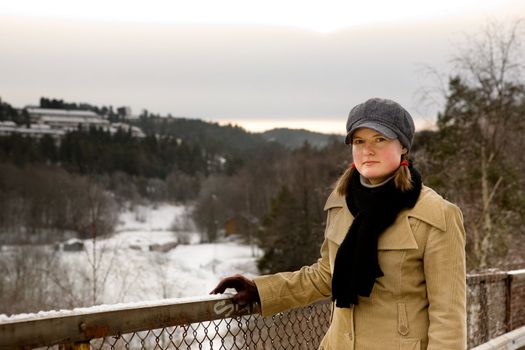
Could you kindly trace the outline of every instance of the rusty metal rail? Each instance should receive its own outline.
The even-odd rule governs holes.
[[[125,304],[48,313],[33,315],[27,318],[17,317],[0,323],[0,349],[51,347],[59,344],[61,348],[132,349],[266,349],[268,344],[277,345],[283,343],[289,348],[316,349],[328,326],[331,305],[327,302],[321,302],[306,308],[297,309],[268,318],[258,316],[259,309],[258,305],[237,306],[231,302],[231,296],[208,296],[200,298],[166,300],[158,303]]]
[[[0,348],[21,347],[35,347],[88,341],[93,339],[173,326],[252,314],[257,311],[257,306],[238,307],[233,304],[229,296],[218,296],[198,299],[194,298],[187,300],[182,299],[171,302],[173,303],[162,302],[145,305],[127,304],[117,305],[106,309],[99,307],[88,308],[71,311],[70,314],[61,312],[50,312],[41,317],[22,318],[17,320],[0,323]]]

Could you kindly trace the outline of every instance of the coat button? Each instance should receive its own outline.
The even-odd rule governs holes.
[[[400,334],[404,335],[408,334],[408,327],[404,325],[400,325],[402,326],[399,326],[399,330]]]

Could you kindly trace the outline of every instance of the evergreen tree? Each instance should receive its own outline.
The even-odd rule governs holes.
[[[319,232],[319,222],[312,216],[308,203],[308,197],[301,193],[296,193],[283,186],[277,195],[272,201],[270,211],[262,222],[262,227],[259,233],[260,246],[264,253],[258,264],[259,269],[264,273],[273,273],[281,271],[293,271],[312,263],[319,257],[319,244],[322,238]]]
[[[9,120],[13,121],[18,122],[18,114],[15,108],[13,108],[10,104],[3,102],[0,97],[0,121]]]

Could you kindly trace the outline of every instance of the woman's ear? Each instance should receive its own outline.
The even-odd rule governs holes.
[[[402,149],[402,155],[406,155],[408,153],[408,149],[404,147]]]

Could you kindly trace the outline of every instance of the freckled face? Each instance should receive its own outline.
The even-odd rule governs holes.
[[[366,128],[360,128],[355,131],[352,137],[352,153],[355,166],[358,172],[363,176],[369,180],[371,184],[378,184],[385,180],[394,173],[400,165],[402,155],[408,151],[401,144],[398,139],[388,139],[383,135],[374,130]]]

